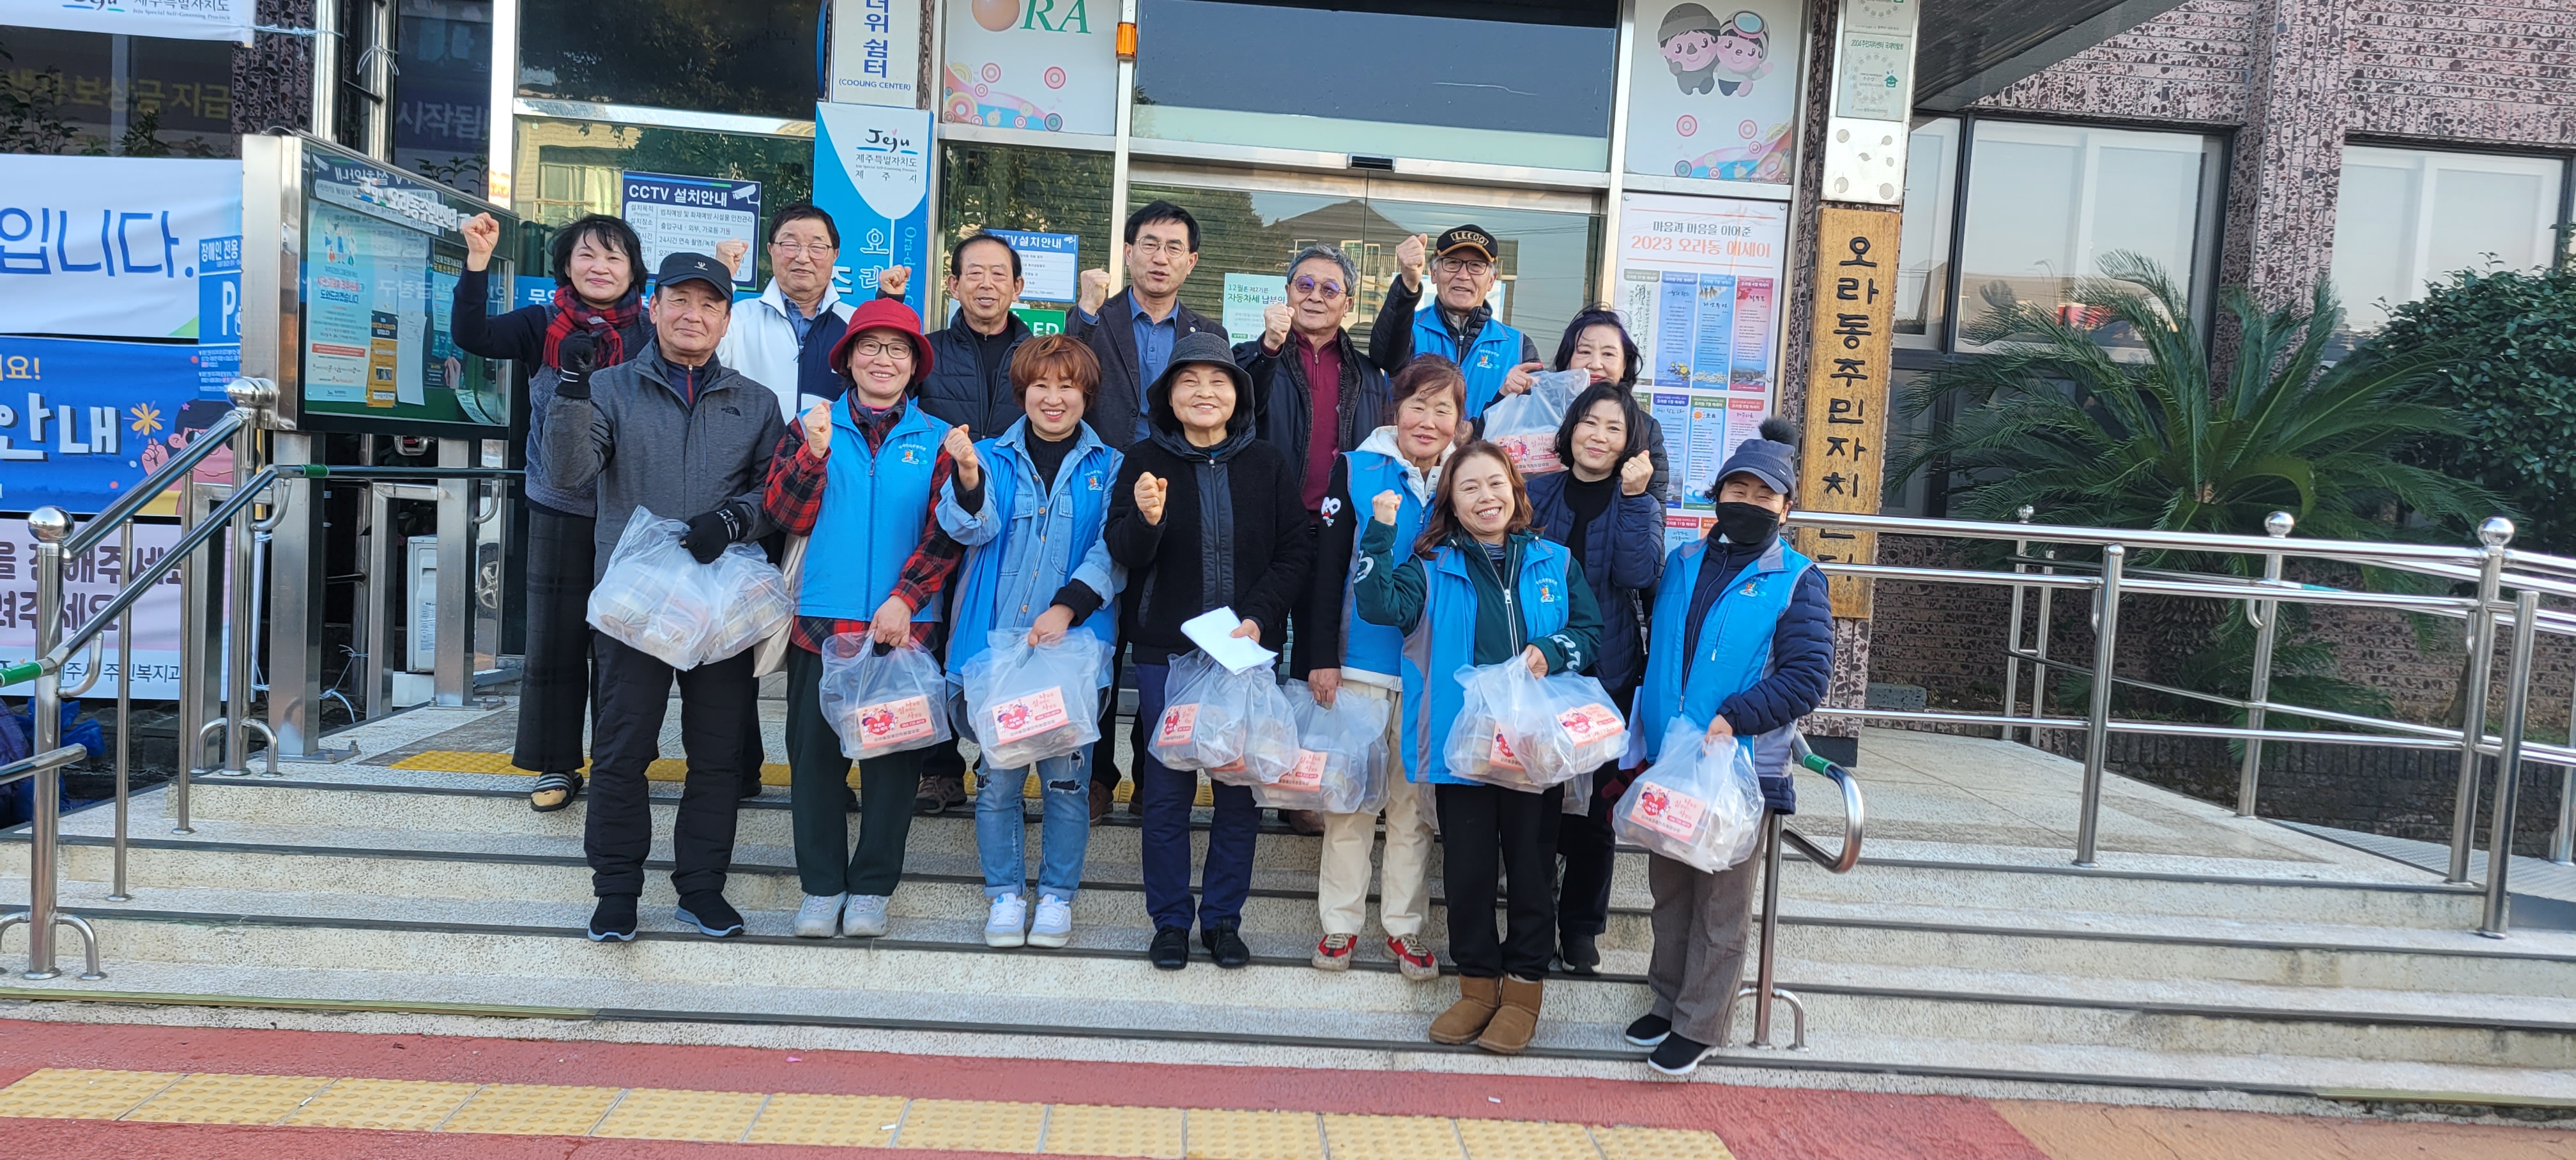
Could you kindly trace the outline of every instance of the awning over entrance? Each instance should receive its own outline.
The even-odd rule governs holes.
[[[1960,108],[2178,6],[2181,0],[1924,0],[1917,54],[1915,104],[1918,108],[1948,110]]]

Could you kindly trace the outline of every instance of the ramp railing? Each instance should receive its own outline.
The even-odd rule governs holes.
[[[1781,873],[1785,848],[1794,847],[1812,863],[1832,874],[1849,873],[1859,862],[1866,829],[1865,799],[1859,781],[1847,770],[1813,752],[1803,736],[1793,735],[1799,767],[1830,779],[1839,790],[1843,812],[1841,843],[1831,856],[1809,838],[1786,826],[1787,816],[1777,812],[1766,813],[1764,841],[1759,853],[1763,860],[1762,899],[1755,982],[1741,986],[1734,999],[1754,998],[1754,1030],[1749,1045],[1758,1048],[1769,1048],[1774,1002],[1786,1002],[1793,1016],[1791,1050],[1806,1050],[1806,1010],[1801,996],[1775,985],[1775,961]]]

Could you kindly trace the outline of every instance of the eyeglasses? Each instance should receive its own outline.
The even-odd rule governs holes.
[[[808,243],[790,242],[771,242],[772,249],[782,254],[793,257],[810,255],[819,257],[828,256],[836,252],[837,247],[828,243]]]
[[[1319,281],[1311,276],[1301,276],[1288,283],[1291,289],[1301,295],[1317,297],[1327,302],[1337,299],[1344,293],[1344,288],[1339,284],[1329,280]]]
[[[861,359],[870,359],[882,356],[904,361],[910,360],[914,353],[908,340],[862,340],[853,345],[852,352]]]
[[[1168,255],[1176,259],[1189,251],[1186,242],[1177,242],[1165,243],[1159,239],[1145,238],[1130,244],[1129,248],[1149,258]]]
[[[1492,263],[1483,260],[1455,258],[1443,256],[1435,262],[1435,267],[1445,274],[1463,273],[1480,276],[1490,273],[1494,268]]]

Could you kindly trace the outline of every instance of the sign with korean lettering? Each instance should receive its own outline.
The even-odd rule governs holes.
[[[945,5],[943,60],[938,103],[942,122],[1031,131],[1109,135],[1116,132],[1116,112],[1120,99],[1115,39],[1121,5],[1107,0],[958,0]]]
[[[831,80],[828,96],[829,101],[913,108],[918,104],[921,40],[919,0],[833,0],[831,7]]]
[[[760,182],[628,171],[621,176],[623,216],[636,231],[644,250],[644,269],[656,270],[671,253],[689,252],[714,256],[719,243],[733,239],[757,247],[761,209]],[[755,287],[757,263],[746,259],[734,277],[737,288]]]
[[[195,339],[200,333],[200,243],[241,233],[241,166],[237,160],[77,157],[0,154],[0,328],[9,333],[152,339]]]
[[[1875,513],[1880,505],[1892,343],[1891,334],[1901,215],[1895,211],[1827,204],[1821,208],[1814,249],[1813,318],[1797,507],[1817,511]],[[1797,529],[1798,549],[1821,563],[1874,561],[1874,533]],[[1865,618],[1870,614],[1870,589],[1865,579],[1831,578],[1832,611],[1836,617]]]
[[[1076,300],[1079,259],[1079,234],[1051,233],[988,228],[982,233],[1003,239],[1018,254],[1025,284],[1022,297],[1028,300],[1050,302],[1072,302]]]
[[[929,261],[928,170],[931,123],[928,111],[829,102],[817,105],[813,202],[832,216],[843,239],[833,285],[844,298],[856,298],[858,286],[874,286],[878,272],[894,265],[926,270]],[[917,312],[923,310],[929,278],[915,277],[907,284],[905,302]]]
[[[63,618],[65,631],[85,624],[121,592],[130,569],[149,568],[175,545],[182,530],[173,523],[135,523],[133,561],[125,561],[119,536],[66,563]],[[180,577],[175,570],[133,607],[135,685],[131,695],[138,699],[176,699],[180,694],[181,641],[180,624],[181,602]],[[34,657],[37,621],[34,570],[36,544],[21,520],[0,521],[0,664],[17,663]],[[104,633],[99,659],[104,673],[84,697],[113,699],[119,677],[119,626],[112,626]],[[65,688],[75,688],[87,678],[90,653],[85,648],[66,663],[61,676]],[[0,688],[0,694],[23,696],[32,694],[32,682]]]
[[[84,0],[75,4],[59,0],[0,0],[0,24],[116,35],[131,35],[186,39],[227,41],[246,46],[252,43],[255,0]]]
[[[0,337],[0,510],[22,511],[50,504],[78,513],[98,513],[143,479],[186,441],[180,412],[204,396],[198,348],[193,345],[15,337]]]

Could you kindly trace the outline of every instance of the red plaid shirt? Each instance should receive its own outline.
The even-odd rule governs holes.
[[[771,520],[791,534],[810,535],[821,509],[826,481],[825,459],[809,451],[801,423],[791,427],[775,454],[762,505]],[[941,595],[965,549],[941,527],[934,512],[926,513],[919,543],[902,568],[891,595],[903,600],[916,613]],[[797,647],[819,654],[821,643],[839,634],[866,634],[871,628],[868,620],[798,616],[790,639]],[[858,407],[853,394],[844,396],[851,419],[860,430],[872,454],[881,447],[888,430],[904,415],[909,403],[899,404],[873,422]],[[943,450],[936,456],[930,488],[934,497],[944,488],[955,470],[952,458]],[[939,622],[914,622],[912,638],[926,647],[935,647]]]

